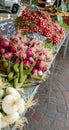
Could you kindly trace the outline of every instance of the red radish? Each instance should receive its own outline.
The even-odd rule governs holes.
[[[36,63],[36,67],[39,69],[41,66],[41,61],[39,59]]]
[[[24,47],[25,52],[26,50],[27,52],[28,47],[26,44]]]
[[[27,57],[32,57],[33,55],[32,50],[28,50],[27,53]]]
[[[16,38],[11,38],[11,42],[16,43],[18,42],[18,39]]]
[[[46,55],[45,54],[41,54],[40,56],[39,54],[39,59],[42,60],[46,60]]]
[[[9,60],[12,58],[12,53],[8,52],[4,54],[3,57]]]
[[[42,76],[43,74],[42,70],[38,70],[38,76]]]
[[[26,67],[30,67],[30,61],[27,59],[26,58],[23,62],[23,63]]]
[[[43,72],[47,71],[47,67],[42,67],[41,71],[42,69],[42,73]]]
[[[14,46],[10,46],[9,50],[14,53],[16,52],[16,48]]]
[[[35,46],[35,42],[34,41],[31,45],[31,47],[34,47]],[[30,40],[30,42],[31,42],[31,41]]]
[[[17,53],[13,53],[13,57],[15,58],[18,57]]]
[[[32,71],[32,72],[34,75],[38,75],[38,69],[36,68],[35,67]]]
[[[22,27],[22,30],[26,33],[30,33],[35,32],[45,36],[48,40],[56,45],[62,40],[62,37],[63,39],[65,35],[64,34],[63,30],[64,30],[58,23],[54,22],[53,23],[51,17],[47,14],[43,12],[38,10],[33,13],[31,13],[33,12],[27,9],[25,9],[22,13],[21,18],[20,16],[20,21],[26,23],[26,25]],[[33,27],[32,29],[28,23],[30,23],[31,22],[34,24]],[[55,39],[53,39],[54,35],[54,34],[58,34]],[[68,19],[65,21],[69,21],[69,16]],[[31,40],[31,44],[32,42],[34,40]],[[61,32],[62,29],[62,34]]]
[[[4,54],[5,53],[5,49],[4,48],[0,48],[0,54]]]
[[[5,48],[8,48],[10,44],[8,40],[4,39],[2,39],[1,42],[1,46]]]
[[[34,64],[35,61],[34,61],[33,57],[29,57],[29,60],[31,64]]]
[[[16,35],[17,38],[21,40],[22,36],[20,32],[19,31]]]

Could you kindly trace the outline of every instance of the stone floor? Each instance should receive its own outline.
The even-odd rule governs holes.
[[[62,47],[56,59],[56,63],[54,73],[53,81],[50,88],[48,85],[49,81],[44,82],[39,89],[37,94],[36,97],[39,98],[39,105],[38,105],[34,107],[32,108],[34,109],[29,110],[27,114],[25,115],[28,117],[28,121],[29,123],[26,129],[27,130],[69,130],[69,47],[68,47],[66,56],[67,57],[63,58],[63,49]],[[50,93],[49,94],[48,88],[50,89]]]

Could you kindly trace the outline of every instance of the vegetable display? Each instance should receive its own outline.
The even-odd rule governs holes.
[[[30,99],[27,101],[24,100],[21,94],[18,90],[23,90],[23,88],[35,86],[41,83],[40,80],[43,81],[46,76],[47,72],[49,69],[50,68],[54,53],[53,54],[54,50],[53,47],[57,46],[57,48],[63,39],[64,39],[65,33],[64,29],[56,22],[52,22],[52,20],[50,16],[42,11],[38,10],[37,10],[33,12],[27,8],[23,10],[22,15],[16,18],[14,22],[16,26],[17,30],[17,33],[8,39],[2,36],[1,32],[0,35],[0,120],[1,122],[0,129],[3,128],[7,127],[10,125],[17,124],[17,120],[19,123],[21,128],[23,125],[22,119],[20,123],[19,121],[21,116],[25,111],[25,109],[26,109],[35,104],[36,104],[36,101],[32,102]],[[34,33],[35,31],[37,35],[41,34],[41,36],[45,38],[45,41],[35,40],[37,39],[29,37],[25,34],[29,34]]]
[[[10,83],[11,83],[12,86],[16,88],[20,82],[22,87],[29,85],[33,85],[32,82],[28,82],[27,79],[29,78],[33,78],[33,74],[34,75],[36,79],[37,77],[42,79],[43,75],[44,75],[48,68],[47,62],[48,63],[50,59],[50,56],[48,56],[48,53],[46,49],[42,43],[34,41],[36,40],[34,39],[29,39],[25,41],[24,40],[23,36],[19,33],[17,33],[17,34],[10,38],[11,39],[6,39],[2,37],[1,36],[0,43],[0,73],[1,73],[6,76],[4,78]]]
[[[0,84],[1,82],[0,89],[0,119],[1,123],[0,128],[4,128],[10,125],[11,124],[15,123],[15,121],[16,121],[20,118],[20,114],[21,114],[25,111],[26,107],[25,108],[25,103],[24,99],[23,99],[18,91],[10,86],[9,85],[6,81],[5,85],[4,82],[2,78],[0,78]]]
[[[16,18],[15,23],[16,27],[20,29],[21,29],[22,32],[26,34],[29,33],[36,32],[43,35],[47,37],[48,41],[51,42],[56,45],[60,43],[61,39],[62,41],[65,35],[64,29],[56,22],[53,23],[51,18],[48,13],[47,15],[45,12],[38,10],[37,10],[34,12],[30,11],[29,9],[25,9],[24,11],[23,9],[22,15]]]
[[[22,93],[21,93],[14,88],[13,89],[11,85],[10,87],[10,84],[4,80],[4,79],[0,77],[0,129],[4,129],[5,128],[9,130],[12,129],[13,126],[16,130],[16,128],[23,129],[24,126],[25,128],[25,124],[28,123],[27,119],[26,117],[22,117],[22,113],[24,115],[27,109],[32,107],[33,106],[37,103],[37,100],[32,100],[34,99],[30,100],[32,99],[26,99],[28,100],[23,99]]]

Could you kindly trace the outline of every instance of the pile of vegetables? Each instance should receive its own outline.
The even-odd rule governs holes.
[[[39,42],[36,43],[34,38],[24,41],[24,37],[22,36],[20,32],[18,32],[18,33],[9,39],[6,39],[1,36],[0,39],[0,72],[9,83],[11,83],[12,86],[16,88],[20,82],[21,84],[21,86],[24,87],[33,85],[32,82],[27,82],[27,79],[31,78],[42,79],[43,76],[46,72],[48,68],[47,62],[50,60],[50,56],[48,56],[48,52],[47,52],[46,48],[44,48],[43,44]]]
[[[23,129],[25,126],[25,124],[28,124],[28,121],[26,117],[22,116],[23,115],[24,115],[27,109],[33,107],[37,102],[37,100],[29,99],[23,99],[23,98],[22,94],[23,96],[22,88],[20,92],[11,86],[10,85],[9,83],[2,78],[0,76],[0,129],[4,128],[11,129],[13,126],[16,130],[16,128]]]
[[[64,37],[65,33],[63,28],[59,26],[59,24],[55,22],[54,24],[49,16],[40,10],[33,12],[28,9],[24,9],[22,13],[22,16],[16,18],[15,23],[16,27],[19,28],[19,31],[14,35],[8,39],[3,37],[1,33],[0,34],[0,121],[1,123],[0,128],[4,128],[15,123],[16,125],[17,120],[19,120],[21,115],[25,110],[25,109],[29,107],[31,103],[30,101],[26,102],[24,100],[21,95],[21,94],[17,91],[19,86],[21,88],[26,87],[36,85],[36,80],[33,80],[34,78],[39,80],[43,80],[45,76],[47,71],[49,68],[49,64],[53,55],[51,52],[51,48],[55,45],[58,45],[60,42]],[[35,32],[45,36],[47,39],[48,40],[44,43],[37,41],[33,38],[28,38],[22,34],[33,33],[31,32]],[[24,124],[23,123],[21,119],[20,126]],[[47,46],[50,50],[50,53],[47,48]],[[36,102],[32,103],[35,104],[35,103]]]
[[[28,9],[24,9],[21,16],[17,17],[15,21],[15,26],[20,29],[21,29],[22,32],[26,34],[29,33],[36,32],[42,35],[46,36],[48,41],[51,42],[56,45],[60,43],[61,39],[62,41],[65,35],[65,32],[63,28],[56,22],[52,22],[51,17],[49,15],[42,11],[38,10],[37,10],[34,12],[32,12],[32,11]]]
[[[4,128],[10,125],[11,124],[12,124],[19,119],[21,114],[25,111],[26,108],[24,99],[23,99],[18,91],[10,86],[9,85],[6,81],[5,84],[2,78],[0,78],[0,129],[3,128]]]

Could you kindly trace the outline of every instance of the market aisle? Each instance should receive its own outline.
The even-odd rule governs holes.
[[[39,105],[36,107],[35,107],[27,113],[27,115],[29,122],[28,128],[25,129],[28,130],[69,130],[69,46],[68,48],[66,57],[64,60],[62,55],[63,53],[63,49],[61,49],[60,53],[57,57],[55,71],[54,80],[53,85],[51,90],[49,102],[47,102],[47,88],[46,86],[47,82],[43,83],[41,86],[39,90],[39,94],[37,94],[37,98],[39,95]]]

